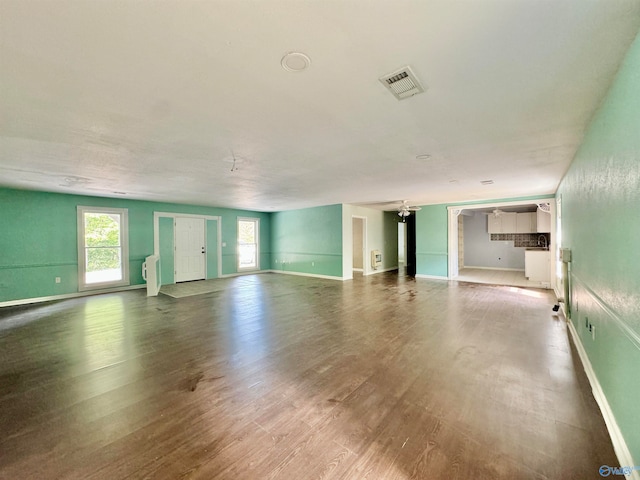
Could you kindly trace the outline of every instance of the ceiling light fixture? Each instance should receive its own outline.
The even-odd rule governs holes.
[[[421,160],[427,160],[431,158],[431,155],[429,154],[421,154],[416,156],[416,159]]]
[[[490,185],[494,183],[494,181],[492,180],[484,180],[480,182],[483,185]]]
[[[283,56],[281,60],[281,65],[286,71],[293,72],[301,72],[305,70],[310,66],[311,62],[310,58],[303,53],[299,52],[289,52]]]

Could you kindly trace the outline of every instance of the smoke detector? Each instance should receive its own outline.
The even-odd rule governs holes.
[[[311,60],[308,56],[303,53],[299,52],[289,52],[283,56],[281,60],[281,65],[286,71],[291,72],[301,72],[307,69],[311,65]]]
[[[398,100],[406,99],[420,93],[424,92],[424,89],[420,82],[409,66],[404,67],[378,79]]]

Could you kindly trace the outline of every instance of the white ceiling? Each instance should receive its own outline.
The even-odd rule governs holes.
[[[133,1],[1,0],[0,5],[0,186],[271,211],[337,203],[388,202],[407,198],[413,205],[553,193],[582,139],[586,126],[602,99],[640,25],[640,0],[393,0]],[[423,94],[398,102],[377,79],[381,76],[409,64],[427,89]],[[281,56],[290,51],[304,52],[313,62],[305,72],[289,73],[280,66]],[[240,161],[232,173],[232,152]],[[495,183],[484,187],[479,181],[490,179]],[[428,160],[415,159],[420,154],[432,155]]]

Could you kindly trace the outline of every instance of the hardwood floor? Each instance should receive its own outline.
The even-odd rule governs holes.
[[[599,478],[599,465],[618,465],[611,443],[577,355],[568,338],[565,322],[552,314],[553,297],[544,291],[409,278],[388,272],[343,282],[273,274],[227,279],[224,291],[178,299],[162,296],[148,299],[141,290],[0,310],[0,477],[10,479],[177,479],[576,479]]]

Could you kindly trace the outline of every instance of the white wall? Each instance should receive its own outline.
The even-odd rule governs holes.
[[[514,247],[514,241],[491,241],[491,237],[487,230],[487,215],[475,211],[473,216],[463,216],[464,230],[464,266],[471,268],[475,267],[496,268],[525,270],[525,248],[521,247]]]

